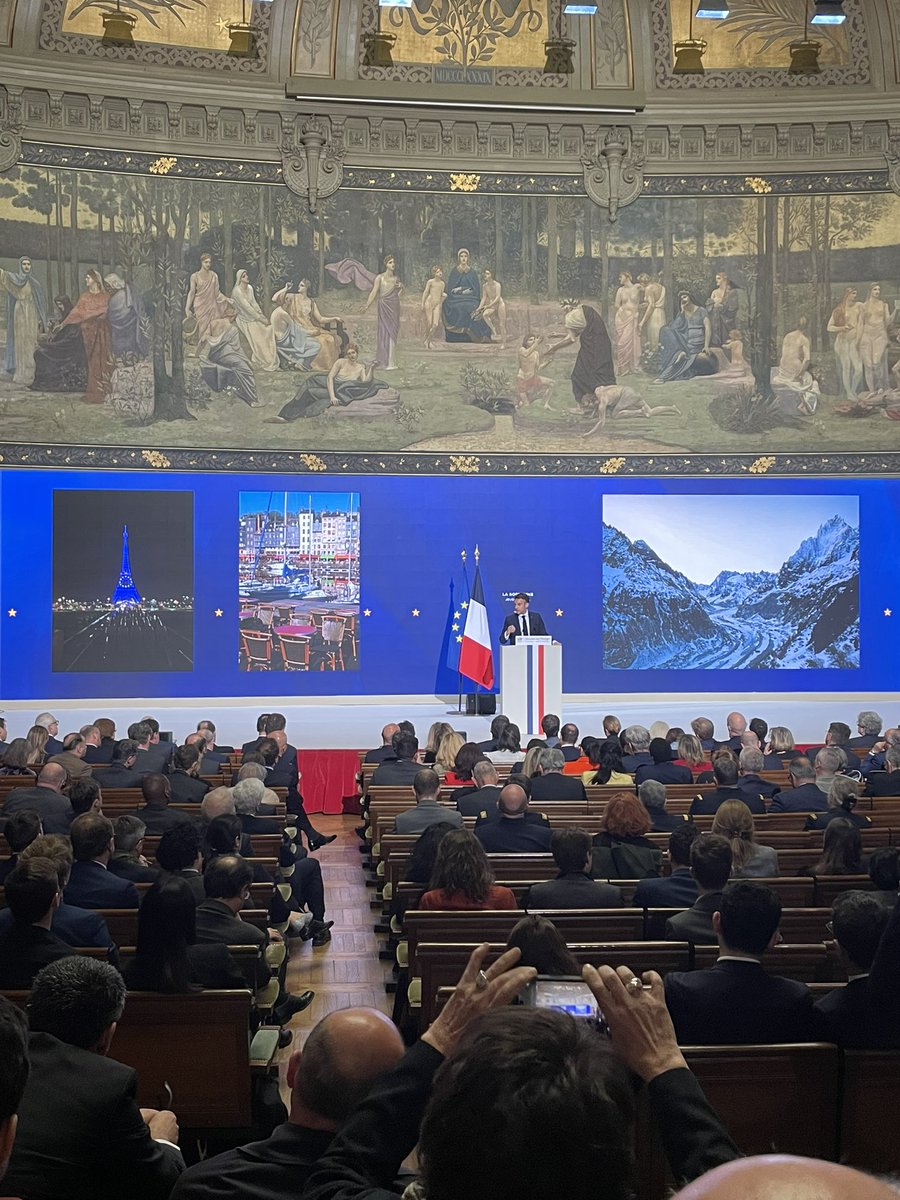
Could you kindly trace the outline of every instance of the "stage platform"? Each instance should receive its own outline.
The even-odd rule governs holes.
[[[380,744],[380,730],[388,721],[412,720],[423,745],[431,722],[445,719],[475,742],[488,738],[491,717],[458,714],[456,697],[397,696],[318,698],[278,697],[265,700],[240,698],[171,700],[162,698],[67,701],[44,699],[5,702],[9,738],[24,736],[38,713],[49,710],[60,720],[60,736],[104,715],[116,721],[118,737],[125,737],[128,725],[146,715],[153,715],[180,743],[202,717],[214,721],[220,743],[238,746],[255,736],[256,719],[263,710],[285,713],[289,740],[300,749],[367,749]],[[845,721],[856,736],[856,714],[870,708],[881,714],[885,727],[900,724],[900,693],[868,695],[854,693],[778,694],[750,693],[732,694],[613,694],[565,697],[560,719],[574,722],[582,733],[600,734],[603,714],[615,713],[624,726],[635,722],[648,726],[658,719],[687,729],[692,718],[702,715],[714,720],[716,737],[725,739],[725,716],[733,709],[791,729],[798,743],[822,743],[829,721]]]

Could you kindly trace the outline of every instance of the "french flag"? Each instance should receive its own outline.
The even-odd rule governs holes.
[[[459,662],[459,673],[488,689],[494,685],[494,671],[491,641],[480,573],[480,568],[476,567],[474,582],[467,611]]]

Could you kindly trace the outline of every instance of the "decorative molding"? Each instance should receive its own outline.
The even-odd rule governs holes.
[[[325,199],[332,195],[340,188],[343,177],[343,148],[335,139],[329,138],[325,123],[313,116],[305,122],[298,137],[300,145],[299,152],[284,154],[282,161],[282,171],[284,182],[291,191],[306,197],[310,212],[316,213],[319,199]]]
[[[888,184],[892,192],[900,195],[900,155],[893,153],[886,153],[884,157],[887,163]]]
[[[583,157],[584,177],[584,187],[587,194],[596,204],[607,209],[611,222],[616,220],[619,208],[632,203],[642,193],[644,185],[642,156],[628,152],[628,132],[614,128],[608,132],[597,155]]]
[[[22,143],[20,134],[17,128],[12,126],[0,128],[0,173],[6,172],[20,160],[22,152]]]

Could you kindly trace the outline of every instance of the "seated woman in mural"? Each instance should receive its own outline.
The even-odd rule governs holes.
[[[248,347],[251,364],[265,371],[276,371],[279,365],[274,332],[270,323],[257,301],[246,270],[240,268],[236,273],[235,284],[231,294],[231,300],[236,312],[236,324]]]
[[[611,340],[605,323],[596,309],[575,299],[560,301],[565,311],[565,337],[548,348],[545,357],[546,362],[559,350],[578,343],[578,352],[571,376],[573,395],[580,408],[589,410],[593,409],[595,388],[616,384]]]
[[[483,319],[475,316],[482,299],[481,286],[477,271],[470,266],[470,252],[462,247],[458,252],[457,265],[450,271],[446,285],[447,296],[443,303],[442,311],[445,331],[445,340],[450,343],[478,343],[491,341],[491,329]]]
[[[34,353],[35,377],[31,386],[33,390],[53,392],[76,392],[84,390],[87,380],[87,367],[84,343],[80,329],[73,325],[63,326],[62,322],[74,306],[68,296],[55,296],[53,303],[55,316],[50,330],[40,341]]]
[[[809,415],[815,412],[820,394],[819,384],[809,369],[811,364],[811,344],[807,331],[808,319],[801,315],[795,329],[786,334],[782,343],[782,351],[779,365],[771,371],[771,381],[773,389],[794,399],[799,412]]]
[[[104,277],[105,288],[110,294],[107,316],[110,328],[113,363],[106,403],[118,412],[130,417],[145,420],[153,414],[155,403],[153,368],[148,356],[150,347],[146,334],[148,322],[140,294],[116,273],[110,273]]]
[[[656,383],[714,374],[718,368],[717,359],[710,353],[711,321],[706,308],[698,306],[689,292],[681,292],[679,296],[680,311],[672,323],[663,327],[660,332],[660,352],[662,367]]]
[[[318,372],[306,379],[297,394],[280,411],[278,420],[290,421],[305,417],[317,417],[330,410],[339,412],[345,408],[350,416],[379,416],[389,411],[399,398],[399,393],[389,385],[373,377],[376,363],[363,364],[359,362],[359,348],[353,342],[347,345],[346,356],[337,360],[328,373]]]
[[[230,390],[251,407],[261,407],[263,402],[259,400],[254,374],[235,322],[236,310],[229,305],[225,316],[215,318],[208,327],[198,346],[201,375],[209,387],[218,392]]]
[[[309,334],[290,316],[287,286],[274,294],[272,301],[276,305],[271,316],[271,323],[279,360],[283,366],[300,370],[309,370],[321,348],[321,342]]]
[[[347,341],[340,318],[322,315],[314,298],[309,295],[310,281],[304,277],[296,285],[296,291],[290,291],[290,284],[272,297],[274,303],[280,303],[292,320],[305,332],[319,342],[320,348],[312,364],[318,370],[327,371],[334,365]],[[328,327],[334,326],[333,333]]]
[[[112,343],[108,312],[110,293],[105,287],[99,271],[92,269],[85,274],[85,289],[62,322],[63,327],[79,325],[83,342],[87,366],[87,378],[84,401],[91,404],[103,404],[108,396],[112,370]]]

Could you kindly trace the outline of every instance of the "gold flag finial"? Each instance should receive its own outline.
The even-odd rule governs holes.
[[[474,552],[474,556],[476,563],[477,567],[480,557],[480,551],[477,543]]]
[[[463,548],[460,553],[461,553],[461,559],[464,566],[467,559],[467,552],[465,548]]]

